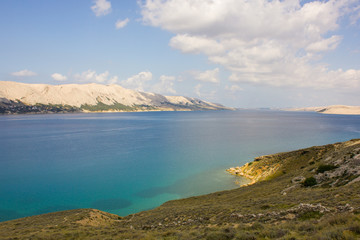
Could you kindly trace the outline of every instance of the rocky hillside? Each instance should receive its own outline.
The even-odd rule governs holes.
[[[337,105],[331,105],[333,106],[322,107],[318,107],[298,108],[284,109],[282,110],[291,111],[305,111],[316,112],[326,114],[336,114],[355,115],[360,115],[360,106],[355,106]]]
[[[155,209],[121,217],[92,209],[82,209],[52,213],[0,223],[0,239],[215,239],[317,239],[321,240],[334,239],[360,239],[360,171],[360,139],[346,142],[308,148],[295,151],[259,157],[242,167],[236,167],[231,170],[234,174],[251,177],[253,181],[251,185],[232,190],[167,202]]]
[[[118,85],[84,84],[51,85],[41,84],[29,84],[13,82],[0,81],[0,113],[17,113],[40,112],[63,112],[86,111],[180,111],[203,110],[217,110],[230,109],[218,104],[208,102],[193,98],[178,96],[164,96],[159,94],[140,92],[134,90],[126,89]]]

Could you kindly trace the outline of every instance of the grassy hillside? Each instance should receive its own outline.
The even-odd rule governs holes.
[[[122,217],[92,209],[81,209],[47,214],[0,223],[0,239],[185,239],[360,239],[360,139],[346,142],[282,153],[260,157],[242,167],[236,168],[234,174],[250,176],[254,180],[252,185],[228,191],[217,192],[212,194],[167,202],[155,209]]]

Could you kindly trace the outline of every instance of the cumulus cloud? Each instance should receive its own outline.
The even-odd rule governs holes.
[[[202,97],[201,91],[202,85],[201,84],[197,84],[194,88],[194,90],[195,94],[199,97]]]
[[[203,86],[202,84],[198,84],[194,87],[194,91],[196,95],[200,98],[212,100],[213,98],[214,100],[217,92],[215,91],[217,90],[206,89],[206,86]]]
[[[186,34],[182,34],[174,37],[170,40],[170,46],[181,50],[182,52],[187,53],[204,53],[209,55],[214,54],[220,53],[224,51],[224,47],[216,41],[205,37],[197,36],[190,36]]]
[[[79,74],[75,74],[74,76],[75,80],[82,82],[92,82],[106,84],[113,84],[117,82],[118,78],[117,76],[110,77],[110,75],[108,71],[106,71],[102,73],[97,74],[96,71],[92,70],[89,69],[89,70],[83,72]]]
[[[228,86],[225,86],[225,90],[226,90],[230,91],[234,93],[235,92],[243,91],[243,89],[239,86],[235,84],[234,84],[230,86],[226,85]]]
[[[170,76],[162,75],[159,80],[161,81],[159,82],[152,87],[151,91],[162,94],[168,94],[168,93],[172,94],[176,94],[176,90],[174,88],[174,83],[176,79],[174,76]]]
[[[56,81],[63,81],[67,80],[67,77],[59,73],[55,73],[50,76]]]
[[[38,74],[36,73],[26,69],[16,72],[11,73],[11,75],[19,77],[20,77],[36,76]]]
[[[332,70],[321,64],[314,64],[315,60],[319,60],[324,52],[334,50],[341,42],[342,36],[331,34],[340,27],[338,23],[342,16],[351,16],[353,22],[358,20],[360,2],[356,0],[313,1],[304,3],[300,0],[286,0],[282,1],[272,0],[259,0],[255,1],[239,0],[209,0],[205,1],[183,0],[147,0],[140,3],[143,23],[158,27],[176,34],[169,42],[170,46],[186,53],[205,54],[211,62],[222,65],[231,72],[230,80],[236,82],[244,82],[282,86],[304,86],[317,88],[324,87],[352,87],[360,85],[360,79],[355,69],[343,70]]]
[[[91,6],[92,11],[94,12],[97,17],[102,16],[104,16],[110,13],[111,11],[111,2],[106,0],[95,0],[93,6]]]
[[[144,91],[144,90],[146,83],[152,79],[152,73],[150,72],[141,72],[131,77],[126,80],[122,81],[121,83],[124,87],[132,89],[139,91]]]
[[[194,72],[193,75],[195,79],[200,81],[205,82],[218,83],[219,81],[218,74],[220,69],[216,68],[212,70],[208,70],[203,72]]]
[[[342,38],[341,36],[337,36],[335,35],[331,37],[326,39],[322,39],[316,42],[310,43],[306,48],[307,51],[310,52],[321,52],[325,51],[334,50],[338,45],[341,42]]]
[[[119,20],[115,23],[116,29],[120,29],[125,27],[127,25],[130,20],[127,18],[123,20]]]

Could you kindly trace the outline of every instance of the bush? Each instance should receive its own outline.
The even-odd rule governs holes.
[[[313,177],[308,177],[310,178],[306,178],[303,183],[303,186],[308,187],[310,187],[316,185],[317,183],[316,179]]]
[[[350,231],[355,233],[356,234],[360,234],[360,223],[356,223],[352,224],[349,228]]]
[[[323,173],[327,171],[330,171],[337,168],[336,166],[332,165],[320,165],[316,171],[318,173]]]
[[[306,212],[302,214],[299,216],[299,220],[303,220],[303,221],[311,219],[318,219],[322,217],[323,215],[323,214],[317,211],[309,211],[311,212]]]
[[[234,234],[233,233],[229,233],[218,231],[216,232],[214,232],[207,234],[206,239],[209,240],[225,240],[232,239],[234,238]]]
[[[244,232],[240,232],[236,238],[238,240],[254,240],[258,239],[256,235],[254,233]]]

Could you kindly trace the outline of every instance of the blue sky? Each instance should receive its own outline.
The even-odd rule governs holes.
[[[119,84],[127,88],[170,95],[183,95],[220,103],[234,107],[289,107],[318,106],[338,104],[360,105],[360,2],[356,0],[316,1],[304,1],[290,0],[278,1],[256,0],[252,1],[234,0],[98,0],[57,1],[53,0],[2,0],[0,11],[0,80],[30,83],[64,84],[94,82],[104,84]]]

